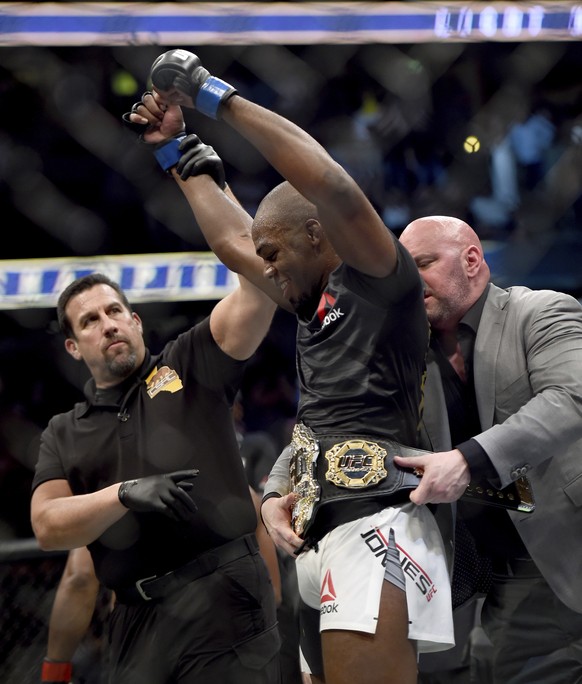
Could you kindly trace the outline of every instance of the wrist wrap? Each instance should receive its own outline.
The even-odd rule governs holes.
[[[196,97],[195,108],[201,113],[214,119],[218,119],[218,111],[220,106],[224,101],[237,92],[235,88],[217,77],[211,76],[202,84]]]
[[[41,682],[57,682],[70,683],[72,676],[72,663],[64,661],[52,661],[45,658],[42,665],[41,678]]]
[[[185,133],[173,138],[166,142],[161,144],[155,148],[153,154],[160,165],[165,172],[170,173],[170,169],[177,164],[182,154],[179,149],[180,144],[186,137]]]

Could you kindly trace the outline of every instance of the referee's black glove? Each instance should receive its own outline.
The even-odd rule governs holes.
[[[119,499],[124,506],[133,511],[140,512],[154,512],[161,513],[175,520],[188,520],[197,512],[197,506],[188,492],[192,489],[193,483],[189,481],[197,476],[199,472],[196,468],[160,475],[155,475],[127,481],[121,483],[118,492]]]

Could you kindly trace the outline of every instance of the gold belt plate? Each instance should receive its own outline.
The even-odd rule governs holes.
[[[335,445],[324,454],[328,462],[326,480],[337,486],[347,488],[362,488],[376,484],[386,478],[388,474],[385,465],[386,450],[377,443],[361,440],[349,440]]]

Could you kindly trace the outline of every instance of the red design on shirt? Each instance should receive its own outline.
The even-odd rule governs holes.
[[[317,312],[318,317],[321,323],[322,323],[327,313],[334,307],[336,300],[333,296],[325,292],[324,292],[321,297],[318,307]]]

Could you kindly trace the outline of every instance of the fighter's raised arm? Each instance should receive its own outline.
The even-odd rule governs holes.
[[[262,260],[257,257],[251,236],[252,218],[238,201],[227,184],[222,160],[213,147],[204,143],[195,133],[187,134],[183,115],[180,106],[163,104],[156,92],[146,91],[141,98],[123,118],[125,123],[138,132],[145,143],[149,144],[161,167],[172,175],[188,202],[210,248],[229,269],[241,275],[263,291],[279,305],[290,310],[290,305],[271,281],[265,278]]]
[[[299,193],[316,207],[318,221],[338,255],[345,263],[368,275],[383,277],[393,272],[396,262],[396,251],[393,238],[364,193],[350,176],[311,135],[284,117],[240,96],[233,87],[209,74],[195,54],[179,49],[165,52],[153,63],[151,75],[153,85],[166,103],[192,106],[202,114],[225,121],[259,150],[267,160]]]

